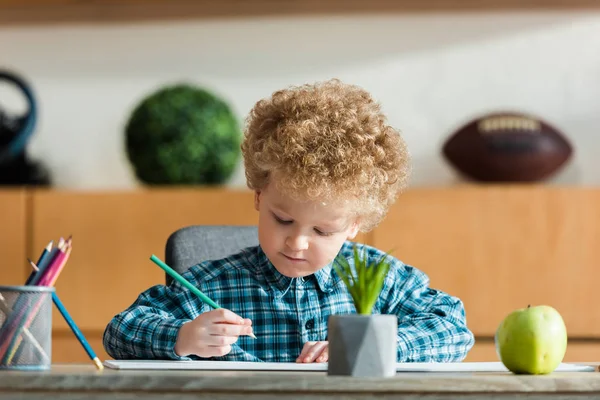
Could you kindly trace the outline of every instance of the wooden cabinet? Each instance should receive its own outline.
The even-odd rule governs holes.
[[[600,190],[583,188],[563,188],[520,186],[469,186],[457,188],[412,190],[406,193],[394,206],[387,218],[373,233],[373,244],[384,250],[396,249],[393,253],[406,263],[411,264],[427,273],[431,279],[431,285],[461,298],[465,303],[468,323],[476,335],[491,337],[502,319],[511,311],[528,305],[547,304],[556,307],[564,318],[571,337],[600,338],[600,316],[589,311],[597,296],[597,288],[600,276]]]
[[[572,341],[568,343],[567,349],[563,362],[597,362],[600,358],[600,340],[597,341],[583,342]],[[466,357],[465,361],[474,362],[495,362],[500,361],[497,355],[494,343],[488,340],[484,340],[482,341],[477,341],[472,349]]]
[[[19,189],[0,191],[0,285],[23,285],[32,268],[28,264],[27,257],[35,259],[36,255],[26,253],[27,203],[27,195],[25,190]]]
[[[119,193],[83,193],[40,191],[33,194],[32,205],[35,218],[32,222],[31,236],[34,248],[43,248],[49,240],[73,235],[73,252],[56,285],[57,293],[82,330],[95,333],[102,331],[112,316],[130,305],[142,291],[156,284],[165,283],[164,272],[148,259],[153,253],[164,260],[165,243],[170,234],[181,227],[196,224],[257,224],[257,213],[253,207],[251,192],[198,191],[188,190],[174,191],[154,190],[150,191]],[[68,326],[56,312],[53,321],[55,330],[68,330]]]
[[[382,224],[373,231],[356,239],[386,251],[393,250],[395,256],[427,273],[431,279],[431,286],[460,297],[465,303],[469,327],[476,333],[477,342],[467,359],[473,361],[496,361],[493,336],[500,321],[512,310],[532,304],[548,304],[557,308],[565,319],[570,339],[567,361],[600,360],[600,317],[590,310],[596,297],[596,287],[600,279],[600,188],[565,188],[530,185],[478,185],[447,188],[420,188],[410,190],[399,198]],[[171,233],[185,226],[197,224],[224,224],[241,225],[256,224],[258,215],[254,209],[252,192],[221,189],[152,189],[127,192],[78,192],[47,190],[18,190],[0,191],[0,254],[4,261],[0,273],[1,284],[22,284],[30,271],[25,258],[36,258],[48,241],[73,235],[73,252],[56,285],[57,293],[100,357],[107,358],[101,343],[103,330],[112,317],[132,303],[140,292],[165,280],[163,271],[148,260],[152,253],[164,259],[165,242]],[[86,362],[87,356],[58,312],[53,310],[53,361],[58,362]]]

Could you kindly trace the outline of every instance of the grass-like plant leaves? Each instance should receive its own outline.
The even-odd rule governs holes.
[[[372,314],[372,310],[382,289],[384,281],[391,265],[388,259],[388,252],[377,260],[369,264],[365,248],[361,255],[356,245],[353,250],[354,270],[348,261],[343,257],[338,255],[333,263],[333,267],[348,289],[356,308],[358,314],[365,315]]]

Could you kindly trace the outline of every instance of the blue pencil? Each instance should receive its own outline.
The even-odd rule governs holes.
[[[42,265],[43,262],[45,262],[49,255],[52,249],[53,245],[53,240],[51,240],[44,250],[43,249],[42,253],[35,264],[37,266]],[[30,285],[36,276],[39,270],[36,266],[32,271],[26,281],[25,285]],[[33,265],[32,261],[28,260],[32,265]]]
[[[93,350],[86,339],[81,331],[75,323],[56,293],[57,292],[52,292],[52,298],[55,305],[69,326],[72,331],[79,341],[90,358],[95,364],[98,369],[101,370],[104,368],[102,363]],[[33,262],[29,261],[35,273],[39,270],[37,266]],[[50,253],[44,252],[40,258],[40,260]]]
[[[85,338],[80,330],[75,323],[58,297],[55,292],[51,295],[54,303],[65,320],[77,338],[84,348],[90,358],[95,364],[99,370],[103,370],[103,364],[97,356]]]

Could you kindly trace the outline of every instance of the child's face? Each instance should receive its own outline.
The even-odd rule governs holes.
[[[300,277],[310,275],[330,263],[338,253],[345,240],[354,238],[358,230],[358,224],[347,208],[338,206],[326,205],[316,202],[299,202],[280,194],[274,185],[270,185],[255,194],[255,207],[259,212],[259,240],[263,250],[271,262],[280,273],[289,277]]]

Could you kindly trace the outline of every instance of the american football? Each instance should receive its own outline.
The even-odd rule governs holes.
[[[528,182],[544,180],[558,172],[572,156],[573,150],[572,146],[565,136],[556,128],[536,117],[521,113],[510,112],[506,113],[492,113],[470,121],[453,133],[443,145],[443,154],[448,162],[465,176],[477,181],[500,182]]]

